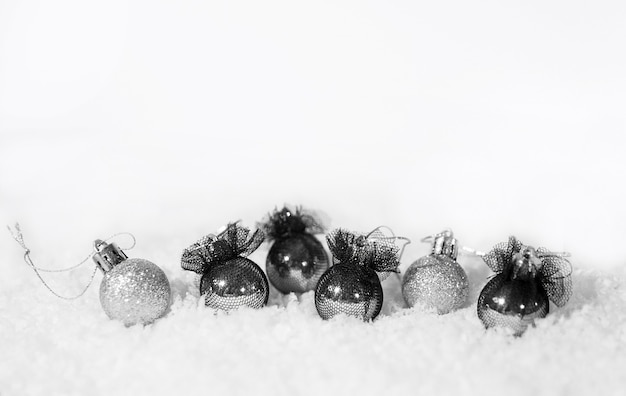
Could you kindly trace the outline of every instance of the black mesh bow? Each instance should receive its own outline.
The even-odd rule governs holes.
[[[366,266],[378,272],[398,272],[401,250],[394,242],[398,239],[406,240],[405,238],[393,236],[386,236],[378,229],[367,235],[356,234],[340,228],[332,231],[326,237],[329,248],[337,263],[349,263]]]
[[[309,211],[305,211],[300,207],[296,207],[294,210],[286,206],[280,210],[276,209],[262,222],[256,226],[262,229],[270,240],[281,239],[286,238],[293,234],[299,234],[303,233],[314,234],[321,234],[325,232],[325,228],[317,214]]]
[[[183,269],[193,271],[200,274],[204,274],[216,263],[223,262],[238,257],[246,257],[257,249],[262,243],[265,237],[262,230],[257,230],[250,236],[250,229],[240,226],[236,222],[228,224],[225,230],[216,236],[211,234],[203,237],[199,240],[184,250],[181,259],[181,265]]]
[[[560,307],[566,304],[572,293],[572,282],[571,278],[572,268],[570,262],[559,254],[554,253],[542,247],[536,249],[537,257],[541,260],[542,264],[538,271],[537,278],[541,283],[547,294],[549,299],[556,305]],[[518,253],[526,247],[512,235],[507,242],[499,243],[489,252],[483,257],[484,261],[494,272],[508,274],[513,270],[513,256]]]

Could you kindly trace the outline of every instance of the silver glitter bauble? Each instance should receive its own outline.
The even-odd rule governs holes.
[[[407,304],[411,307],[418,305],[431,309],[436,309],[439,314],[445,314],[462,306],[466,301],[469,290],[469,285],[466,273],[456,261],[458,251],[457,242],[451,230],[446,230],[438,234],[423,239],[422,242],[432,242],[432,249],[430,255],[422,257],[409,267],[403,277],[402,284],[402,292]]]
[[[169,307],[171,292],[169,283],[165,274],[158,266],[147,260],[135,258],[128,258],[105,273],[100,288],[100,299],[102,307],[109,318],[122,321],[126,326],[138,324],[148,324],[163,316]]]
[[[269,296],[269,285],[265,275],[259,266],[249,259],[242,257],[238,257],[213,265],[208,272],[203,275],[200,284],[200,293],[205,296],[205,306],[226,311],[244,306],[255,308],[260,308],[267,304]]]
[[[108,244],[101,240],[95,240],[94,245],[95,252],[92,258],[104,274],[100,289],[100,302],[105,312],[109,318],[122,321],[126,326],[138,324],[148,324],[163,316],[169,307],[171,295],[169,282],[164,272],[157,266],[148,260],[136,258],[128,258],[124,252],[114,243]]]
[[[460,265],[453,259],[444,255],[430,255],[421,258],[412,264],[407,270],[403,277],[402,284],[402,292],[407,304],[411,307],[418,305],[436,309],[439,314],[446,314],[461,307],[466,302],[469,291],[469,285],[466,273]]]

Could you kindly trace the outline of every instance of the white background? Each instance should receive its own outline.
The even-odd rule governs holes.
[[[626,6],[621,2],[441,2],[435,6],[424,2],[245,2],[3,1],[0,6],[0,155],[2,206],[9,222],[26,221],[39,236],[78,249],[84,241],[61,238],[72,229],[88,234],[88,240],[107,232],[147,230],[164,238],[175,237],[187,229],[211,231],[232,219],[253,222],[275,206],[287,202],[325,211],[335,225],[364,231],[383,223],[414,239],[451,227],[465,244],[484,250],[513,233],[528,243],[571,252],[584,265],[609,266],[623,263],[626,256],[621,247],[626,238],[623,139],[626,122],[626,53],[624,49]]]

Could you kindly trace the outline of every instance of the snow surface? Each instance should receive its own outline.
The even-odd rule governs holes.
[[[283,1],[96,2],[6,0],[0,3],[0,219],[5,225],[19,220],[37,265],[60,269],[77,263],[89,254],[93,240],[127,230],[137,237],[137,246],[127,254],[156,262],[168,274],[174,294],[170,312],[151,326],[127,328],[106,318],[98,302],[99,274],[83,298],[69,302],[52,297],[22,260],[22,252],[7,233],[0,241],[0,394],[262,394],[403,394],[618,395],[626,389],[625,190],[626,62],[626,6],[621,2],[444,2],[320,1],[308,4]],[[572,253],[574,294],[566,308],[556,309],[521,338],[484,330],[475,313],[475,300],[490,273],[477,257],[460,256],[472,286],[466,307],[445,316],[404,307],[397,277],[386,280],[384,313],[372,324],[345,317],[323,322],[315,311],[312,292],[299,297],[272,294],[268,308],[215,315],[204,307],[193,285],[193,276],[179,268],[183,248],[234,219],[250,226],[284,202],[324,211],[333,226],[367,232],[382,223],[413,240],[402,260],[402,270],[429,250],[419,239],[450,226],[463,245],[484,251],[512,234],[529,244]],[[89,263],[71,274],[45,274],[52,288],[67,295],[80,291],[93,267]],[[251,257],[263,267],[267,245]]]

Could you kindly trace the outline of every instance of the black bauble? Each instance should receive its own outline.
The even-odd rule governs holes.
[[[304,233],[295,233],[287,237],[276,240],[270,249],[266,261],[266,269],[269,280],[276,289],[283,293],[288,293],[292,292],[303,293],[314,289],[319,279],[329,266],[329,260],[322,244],[312,235]]]
[[[533,324],[535,319],[545,317],[549,312],[549,301],[548,296],[540,282],[535,279],[507,279],[506,274],[498,274],[486,284],[479,297],[477,307],[478,316],[486,327],[506,327],[512,330],[515,335],[520,335],[526,330],[528,326]]]
[[[255,308],[260,308],[267,304],[269,293],[269,287],[268,282],[261,268],[249,259],[241,257],[214,264],[202,277],[200,284],[200,293],[205,296],[205,306],[226,311],[244,306]]]
[[[545,317],[549,312],[549,304],[551,300],[558,307],[565,305],[572,293],[571,265],[566,258],[569,254],[553,252],[541,247],[537,249],[523,244],[511,235],[508,242],[498,244],[489,252],[483,256],[483,260],[496,274],[482,290],[477,303],[477,313],[486,328],[495,327],[505,327],[513,331],[515,335],[519,336],[526,330],[529,325],[534,325],[534,320]]]
[[[381,310],[383,302],[383,291],[379,278],[374,270],[362,265],[348,263],[335,265],[323,274],[318,283],[315,294],[315,305],[320,316],[324,319],[329,319],[341,313],[360,318],[366,321],[372,320],[377,317]]]

